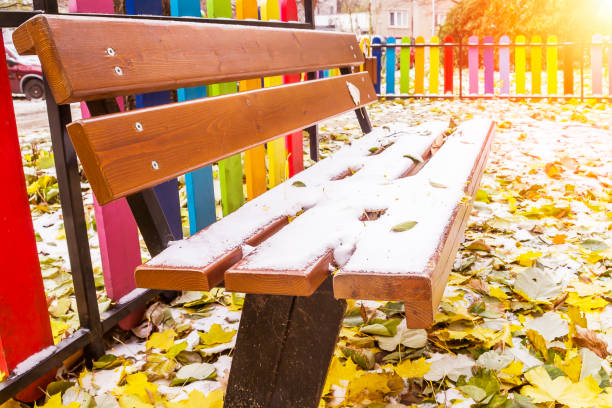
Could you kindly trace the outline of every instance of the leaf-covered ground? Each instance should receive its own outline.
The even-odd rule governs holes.
[[[612,190],[612,105],[590,101],[586,103],[517,103],[505,101],[385,101],[369,108],[375,126],[394,120],[415,124],[444,117],[456,124],[475,116],[488,116],[498,121],[497,135],[471,218],[434,325],[426,330],[409,330],[404,327],[401,303],[351,301],[325,387],[321,407],[471,407],[612,407],[609,355],[612,351]],[[108,354],[86,370],[82,365],[62,370],[48,390],[47,406],[122,408],[146,407],[187,408],[221,407],[243,296],[218,290],[209,293],[187,292],[169,304],[159,302],[150,306],[142,324],[131,332],[114,331],[110,337]],[[44,134],[33,147],[31,138],[24,138],[23,151],[39,242],[48,300],[57,341],[78,325],[55,194],[56,187]],[[324,123],[321,150],[325,156],[360,134],[355,120],[348,115]],[[100,303],[102,308],[110,306],[98,273]],[[90,227],[91,244],[96,250],[95,222]]]

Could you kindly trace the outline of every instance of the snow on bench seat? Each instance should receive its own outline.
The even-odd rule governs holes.
[[[313,214],[321,213],[332,204],[330,200],[334,193],[354,184],[372,185],[391,181],[406,174],[415,168],[416,162],[409,157],[426,157],[434,140],[441,138],[448,126],[447,122],[432,122],[416,127],[393,125],[378,128],[296,176],[246,204],[238,210],[187,239],[175,242],[158,255],[136,269],[136,282],[139,287],[179,290],[208,290],[224,280],[224,272],[250,252],[256,245],[284,227],[291,217],[299,216],[285,228],[294,231],[296,225],[304,224],[303,219],[311,219]],[[337,254],[342,252],[341,234],[332,231],[333,236],[324,237],[323,228],[319,228],[318,238],[313,237],[316,229],[310,228],[298,233],[299,237],[289,253],[298,255],[280,256],[271,271],[284,272],[265,284],[267,275],[260,276],[254,280],[263,284],[247,290],[241,282],[248,281],[259,274],[239,271],[231,278],[226,274],[226,285],[235,283],[243,291],[256,291],[260,293],[269,289],[273,293],[309,295],[318,286],[328,273],[329,267],[319,256],[332,248],[339,247]],[[365,208],[369,208],[366,200],[361,202],[365,207],[335,214],[334,218],[348,218],[352,213],[358,219]],[[305,245],[306,236],[313,242],[315,247]],[[322,224],[318,221],[309,227],[315,227]],[[346,227],[355,227],[351,221]],[[301,271],[293,274],[287,270]],[[286,231],[283,235],[294,233]]]

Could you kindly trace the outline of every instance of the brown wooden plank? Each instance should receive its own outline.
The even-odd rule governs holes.
[[[310,296],[330,274],[329,270],[329,266],[333,258],[332,252],[328,252],[317,260],[310,266],[304,270],[256,270],[243,267],[242,261],[230,268],[225,274],[225,286],[229,291],[276,295]]]
[[[298,30],[181,22],[117,19],[98,17],[58,16],[43,15],[32,18],[17,29],[13,37],[16,47],[21,54],[38,54],[51,89],[59,104],[131,94],[187,87],[283,74],[306,72],[345,66],[358,66],[364,62],[354,34],[305,30]]]
[[[366,72],[345,76],[288,85],[213,98],[209,98],[81,120],[68,125],[68,131],[81,161],[86,175],[101,205],[160,183],[278,137],[309,126],[319,121],[354,109],[376,100],[376,95]],[[360,101],[356,104],[349,92],[347,82],[354,85],[360,90]]]
[[[470,202],[456,206],[442,235],[437,248],[429,263],[430,267],[416,275],[407,275],[340,271],[334,275],[334,293],[337,298],[354,299],[390,300],[404,301],[405,306],[407,327],[412,328],[427,328],[433,323],[434,316],[444,291],[450,271],[454,262],[458,247],[462,240],[465,227],[469,218],[472,206]],[[474,197],[485,169],[488,155],[490,150],[494,132],[494,122],[490,127],[477,160],[474,165],[465,190],[466,195]]]
[[[211,263],[200,267],[183,267],[143,264],[136,268],[135,274],[136,286],[144,288],[171,290],[209,290],[222,282],[225,271],[242,259],[243,254],[240,246],[231,249]],[[271,236],[288,223],[287,217],[282,217],[270,223],[243,243],[255,247]],[[205,234],[207,229],[203,229],[198,234]]]

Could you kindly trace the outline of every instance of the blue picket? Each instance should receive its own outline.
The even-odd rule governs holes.
[[[395,94],[395,73],[396,55],[396,51],[394,46],[390,48],[386,48],[386,94]],[[388,37],[385,42],[389,45],[393,45],[396,43],[396,39],[393,37]]]
[[[191,236],[195,233],[216,221],[216,212],[214,192],[212,166],[208,166],[186,174],[185,177],[189,223],[189,229]],[[170,0],[171,15],[176,16],[187,16],[200,17],[201,15],[199,0]],[[178,89],[177,94],[178,100],[182,101],[206,97],[206,86]]]
[[[180,209],[180,203],[178,189],[178,181],[174,179],[153,187],[175,238],[179,239],[183,237]],[[148,0],[125,0],[126,14],[139,15],[162,15],[162,1],[157,2]],[[147,107],[171,103],[169,91],[156,92],[136,95],[135,100],[137,108]]]

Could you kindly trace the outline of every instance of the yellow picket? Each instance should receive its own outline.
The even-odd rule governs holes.
[[[516,87],[516,93],[519,95],[526,93],[525,88],[526,64],[526,46],[517,46],[515,49],[515,65]],[[515,44],[526,44],[526,39],[524,35],[518,35],[515,40]]]
[[[557,95],[557,82],[558,60],[557,36],[553,35],[549,35],[547,39],[547,47],[546,51],[547,59],[547,86],[549,95]]]
[[[439,90],[439,53],[440,55],[439,47],[435,46],[429,48],[430,57],[429,84],[429,93],[433,95],[438,94]],[[439,44],[439,39],[437,36],[433,36],[430,41],[430,45]]]
[[[271,188],[283,182],[286,178],[287,169],[286,158],[287,156],[285,138],[282,137],[267,143],[268,171],[268,185]],[[261,20],[280,20],[280,12],[278,0],[265,0],[261,7]],[[282,76],[264,77],[264,88],[282,85],[283,81]]]
[[[531,45],[531,59],[532,85],[532,95],[540,94],[542,93],[541,84],[542,58],[542,45]],[[531,44],[542,44],[542,38],[538,35],[534,35],[531,40]]]

